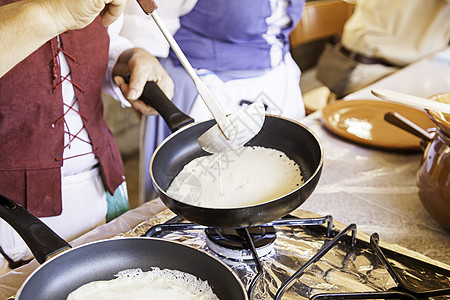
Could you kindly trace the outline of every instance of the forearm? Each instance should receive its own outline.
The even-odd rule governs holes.
[[[28,0],[24,0],[0,7],[0,34],[1,38],[0,49],[0,78],[18,63],[50,39],[62,32],[58,29],[53,20],[46,9],[42,7],[39,1]]]
[[[122,13],[127,0],[23,0],[11,4],[0,7],[0,35],[1,39],[0,50],[0,77],[2,76],[22,60],[50,39],[59,34],[66,31],[83,28],[89,24],[100,14],[104,26],[110,25]]]

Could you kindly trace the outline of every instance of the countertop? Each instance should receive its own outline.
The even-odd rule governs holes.
[[[335,220],[345,224],[355,223],[360,230],[369,234],[377,232],[383,240],[400,245],[446,263],[450,264],[450,232],[438,224],[427,212],[420,201],[416,184],[416,173],[419,167],[422,153],[399,153],[369,148],[349,142],[333,135],[324,129],[320,120],[320,111],[308,117],[303,123],[316,133],[323,145],[324,153],[324,164],[322,176],[316,189],[301,208],[322,215],[332,215]]]

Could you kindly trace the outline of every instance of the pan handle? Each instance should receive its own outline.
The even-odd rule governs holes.
[[[422,139],[427,142],[430,142],[434,135],[430,133],[411,121],[400,114],[396,112],[388,112],[384,114],[384,119],[390,123]]]
[[[145,86],[142,94],[139,99],[148,105],[153,107],[163,118],[165,122],[169,128],[171,132],[174,132],[188,124],[193,123],[194,119],[184,113],[176,107],[158,86],[154,81],[148,81]],[[129,73],[123,76],[126,83],[129,83],[130,75]]]
[[[30,249],[39,263],[43,263],[47,259],[56,254],[64,250],[71,248],[71,246],[54,232],[40,220],[25,209],[8,198],[0,194],[0,217],[13,227],[23,239]]]

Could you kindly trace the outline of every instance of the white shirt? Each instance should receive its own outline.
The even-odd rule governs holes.
[[[61,175],[68,176],[78,174],[91,169],[99,162],[93,153],[92,144],[90,144],[90,139],[86,130],[83,126],[82,117],[76,112],[80,109],[75,96],[74,88],[70,80],[70,68],[62,51],[60,51],[58,56],[60,64],[62,78],[67,75],[69,80],[62,81],[62,91],[64,106],[64,142],[65,148],[63,154],[63,166],[61,169]],[[113,83],[111,72],[120,54],[127,49],[134,47],[132,43],[125,38],[119,35],[120,29],[123,23],[123,15],[114,23],[109,26],[108,31],[110,38],[110,48],[108,68],[105,76],[104,87],[104,91],[122,102],[122,106],[130,106],[129,102],[124,98],[118,86]],[[73,106],[73,110],[69,108]],[[78,138],[74,137],[76,134]]]

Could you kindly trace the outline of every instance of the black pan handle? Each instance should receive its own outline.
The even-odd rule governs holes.
[[[0,217],[3,219],[15,229],[28,246],[38,262],[42,264],[45,260],[53,255],[71,247],[65,240],[60,237],[40,220],[25,209],[10,199],[0,194]]]
[[[184,113],[176,107],[158,86],[154,81],[148,81],[145,86],[142,94],[139,99],[148,105],[153,107],[163,118],[165,122],[169,128],[172,133],[183,127],[189,124],[194,122],[194,119]],[[129,83],[130,73],[123,76],[126,83]]]

